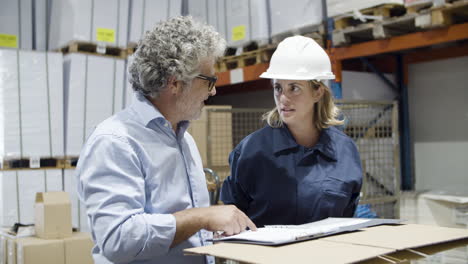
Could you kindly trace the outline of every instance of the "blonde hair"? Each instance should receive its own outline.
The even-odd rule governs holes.
[[[322,86],[324,90],[322,97],[318,102],[314,104],[314,119],[316,128],[320,131],[325,128],[332,126],[343,125],[345,120],[339,120],[338,116],[340,112],[339,108],[335,105],[330,88],[321,82],[314,80],[310,80],[309,83],[312,88],[318,89],[318,86]],[[275,108],[266,113],[262,116],[262,120],[267,121],[268,125],[275,128],[283,127],[284,123],[281,119],[277,109],[277,106]]]

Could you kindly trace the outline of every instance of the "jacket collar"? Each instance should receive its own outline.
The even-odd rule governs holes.
[[[333,160],[337,161],[337,155],[335,147],[333,141],[333,133],[330,131],[335,128],[327,128],[323,129],[320,133],[319,139],[316,145],[311,148],[306,148],[296,143],[296,142],[292,135],[287,126],[284,126],[280,128],[272,128],[273,134],[272,139],[274,143],[273,145],[274,154],[278,153],[285,150],[297,148],[302,148],[310,150],[317,150],[329,158]]]

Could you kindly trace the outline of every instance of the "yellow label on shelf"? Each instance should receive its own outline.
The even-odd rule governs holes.
[[[4,34],[0,34],[0,46],[3,47],[17,48],[18,46],[17,40],[17,36],[15,35]]]
[[[246,27],[245,25],[241,25],[232,28],[232,40],[235,41],[241,40],[245,39],[246,35]]]
[[[96,33],[96,40],[102,42],[115,43],[115,30],[111,29],[103,28],[97,28]]]

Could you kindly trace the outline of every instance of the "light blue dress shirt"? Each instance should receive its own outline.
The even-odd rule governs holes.
[[[127,108],[99,124],[87,141],[81,152],[76,172],[78,180],[78,191],[81,201],[85,204],[95,246],[92,251],[95,263],[214,263],[213,258],[198,256],[183,256],[183,249],[211,244],[205,240],[212,238],[212,233],[202,230],[173,248],[169,248],[176,233],[176,222],[173,213],[189,208],[209,206],[209,199],[201,157],[193,139],[186,130],[190,122],[185,121],[180,123],[177,133],[173,131],[171,125],[162,115],[145,97],[136,93],[132,104]]]

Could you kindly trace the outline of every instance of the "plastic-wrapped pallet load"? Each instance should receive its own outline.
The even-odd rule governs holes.
[[[261,45],[267,44],[269,40],[267,10],[267,5],[266,0],[243,0],[241,1],[226,1],[225,7],[227,42],[229,47],[240,47],[244,46],[250,42],[254,41]]]
[[[65,106],[65,147],[67,156],[78,156],[82,146],[86,139],[98,124],[116,112],[122,109],[125,82],[124,78],[125,66],[125,60],[102,56],[97,56],[75,53],[66,56],[64,60]]]
[[[30,51],[8,50],[0,50],[0,91],[1,95],[0,100],[1,129],[0,140],[0,155],[1,159],[24,157],[28,158],[35,157],[52,157],[63,156],[64,152],[63,127],[63,93],[62,70],[63,57],[61,53],[49,53]]]
[[[74,41],[80,41],[97,43],[112,46],[127,47],[128,17],[129,0],[52,0],[51,7],[51,14],[50,37],[49,43],[51,49],[57,49],[65,46]]]
[[[322,23],[322,2],[318,1],[300,0],[293,3],[289,1],[275,0],[270,0],[271,12],[271,33],[273,37],[287,33],[300,33],[309,31]]]
[[[1,0],[0,17],[0,47],[28,49],[32,49],[32,1],[22,0]]]
[[[49,11],[49,6],[50,0],[36,0],[32,1],[33,5],[34,19],[34,35],[33,42],[34,40],[33,46],[34,45],[33,49],[41,51],[45,51],[48,50],[48,34],[49,36],[48,28],[50,16]]]
[[[89,228],[88,221],[86,213],[86,209],[83,203],[79,200],[77,192],[77,180],[75,174],[75,169],[65,169],[64,172],[64,190],[69,193],[70,197],[72,212],[72,226],[78,228],[82,232],[88,232]]]
[[[0,173],[0,226],[11,227],[14,223],[19,222],[25,224],[30,224],[34,223],[34,205],[36,192],[54,191],[58,191],[62,190],[62,170],[58,169],[53,169],[49,170],[28,170],[4,171]]]
[[[267,44],[269,40],[267,0],[245,0],[227,1],[205,0],[192,0],[188,2],[188,14],[203,22],[207,23],[211,25],[226,38],[228,47],[242,47],[253,41],[259,43],[260,45]]]
[[[133,101],[134,95],[134,91],[131,85],[127,80],[125,83],[124,91],[125,95],[124,104],[123,108],[125,108],[129,106]]]
[[[156,23],[163,21],[176,16],[181,15],[182,7],[182,0],[134,0],[129,4],[131,4],[129,43],[137,43],[139,39],[143,36],[144,32],[145,32],[153,28]]]
[[[346,1],[338,0],[327,0],[327,11],[329,17],[333,17],[341,15],[352,12],[355,10],[360,10],[381,5],[386,4],[399,4],[403,5],[405,0],[350,0]]]
[[[47,11],[47,0],[37,0],[33,1],[27,0],[0,0],[0,47],[9,48],[33,49],[43,51],[47,50]]]

